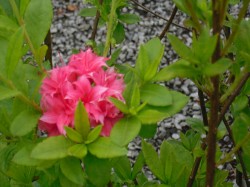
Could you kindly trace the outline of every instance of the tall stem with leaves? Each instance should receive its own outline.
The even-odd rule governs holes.
[[[206,186],[209,187],[213,186],[214,181],[215,167],[216,142],[217,128],[218,119],[219,113],[219,107],[220,105],[219,100],[220,96],[219,87],[220,87],[219,82],[219,76],[217,75],[210,78],[213,86],[213,88],[210,100],[211,104],[210,118],[209,122],[208,141],[207,163],[206,176]],[[221,7],[223,3],[215,0],[212,1],[213,17],[212,22],[213,31],[213,35],[218,35],[216,47],[212,57],[212,63],[215,63],[221,58],[220,53],[220,33],[222,26],[221,22],[223,13],[221,13]]]

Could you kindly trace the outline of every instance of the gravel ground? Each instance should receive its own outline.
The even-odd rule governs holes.
[[[53,0],[54,12],[53,24],[51,28],[52,38],[53,64],[61,63],[61,59],[66,62],[68,58],[72,53],[72,49],[85,49],[85,44],[89,39],[91,35],[93,22],[94,18],[83,18],[78,15],[79,11],[88,5],[83,5],[82,0],[71,0],[67,1],[61,0]],[[190,97],[189,103],[183,108],[181,112],[159,123],[156,135],[151,141],[157,150],[164,139],[180,139],[180,132],[184,132],[189,128],[186,122],[186,118],[201,118],[200,107],[198,103],[198,95],[196,86],[189,80],[181,79],[175,79],[165,84],[167,87],[181,92]],[[146,12],[139,8],[134,9],[132,8],[126,9],[123,12],[132,12],[140,15],[141,19],[139,23],[132,25],[125,25],[126,34],[126,38],[122,45],[122,51],[117,62],[122,63],[127,62],[131,64],[134,64],[140,44],[144,43],[150,39],[160,34],[166,23],[164,20],[157,18],[151,14]],[[174,6],[171,1],[161,0],[157,0],[156,2],[149,0],[139,0],[138,2],[158,14],[165,18],[169,18]],[[177,56],[170,46],[166,39],[162,40],[165,45],[165,52],[162,61],[162,67],[177,60]],[[172,25],[169,31],[185,41],[187,45],[191,45],[191,32],[182,28]],[[129,144],[129,151],[128,156],[133,159],[137,156],[140,150],[140,139],[134,139],[136,140]],[[96,40],[99,43],[104,41],[106,28],[102,27],[98,29]],[[174,20],[175,23],[182,25],[186,16],[178,12]],[[222,142],[226,150],[232,146],[229,141],[229,139],[226,135]],[[234,168],[229,164],[224,167],[230,170]],[[236,13],[237,7],[233,7],[232,11]],[[153,178],[149,171],[148,177]]]

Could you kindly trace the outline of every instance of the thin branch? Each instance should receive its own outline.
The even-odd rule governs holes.
[[[202,91],[203,90],[198,89],[198,94],[200,102],[201,109],[203,120],[204,125],[207,126],[208,126],[208,121],[206,109],[204,95]]]
[[[188,182],[187,187],[192,187],[194,181],[198,170],[199,168],[202,157],[197,157],[195,160],[191,173],[189,177],[189,181]],[[203,94],[202,90],[198,89],[198,93],[200,102],[201,109],[203,120],[204,125],[207,126],[208,126],[208,121],[206,109],[205,104],[204,94]],[[201,149],[204,150],[205,150],[207,146],[205,142],[205,141],[204,139],[201,145]]]
[[[242,155],[241,149],[240,149],[236,151],[237,155],[237,156],[239,160],[240,164],[242,168],[242,170],[247,186],[248,187],[250,187],[250,182],[248,181],[248,177],[245,165],[243,160]],[[234,147],[236,146],[236,143],[233,137],[233,134],[231,130],[230,126],[224,116],[223,121],[228,132],[229,138],[230,138],[232,142]]]
[[[189,177],[189,181],[188,182],[187,187],[192,187],[194,181],[199,168],[202,157],[197,157],[195,160],[195,161],[193,165],[193,167],[191,173]],[[201,149],[204,150],[205,150],[207,146],[204,140],[201,145]]]
[[[97,30],[98,25],[100,17],[100,12],[101,11],[97,10],[93,26],[92,34],[91,35],[90,40],[93,40],[94,41],[96,36]],[[104,0],[99,0],[99,4],[102,5],[103,1]]]
[[[250,76],[250,72],[249,72],[245,74],[241,80],[236,88],[232,93],[231,96],[229,96],[224,105],[219,116],[217,124],[219,124],[222,120],[225,114],[234,100],[235,98],[240,92],[242,88]]]
[[[159,36],[159,38],[161,41],[169,29],[171,24],[173,23],[173,20],[178,10],[177,6],[175,6],[168,22],[167,23],[167,24]]]
[[[158,14],[157,14],[144,6],[137,2],[137,0],[131,0],[132,2],[136,4],[136,5],[140,7],[147,12],[148,12],[159,18],[160,18],[168,22],[169,22],[169,20]],[[181,28],[188,31],[192,31],[191,30],[187,28],[176,23],[173,22],[171,23],[177,27]]]

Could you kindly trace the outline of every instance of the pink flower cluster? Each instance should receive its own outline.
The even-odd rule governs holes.
[[[42,96],[41,101],[41,107],[43,111],[43,114],[39,121],[39,126],[40,130],[46,131],[50,137],[62,134],[65,134],[64,126],[74,127],[74,114],[77,104],[81,99],[88,113],[91,126],[94,127],[97,125],[102,124],[103,126],[101,134],[103,136],[109,136],[111,130],[114,125],[123,115],[109,100],[110,96],[118,99],[124,101],[122,94],[124,86],[123,76],[115,72],[114,68],[111,68],[106,65],[107,58],[98,56],[89,49],[84,52],[82,51],[78,54],[72,55],[67,66],[54,68],[48,72],[48,76],[43,80],[40,92]]]

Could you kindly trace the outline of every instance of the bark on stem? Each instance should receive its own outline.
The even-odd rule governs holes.
[[[208,147],[207,158],[206,179],[206,187],[212,187],[214,182],[215,168],[215,164],[216,144],[217,126],[219,114],[219,107],[220,105],[219,100],[220,96],[219,89],[219,76],[215,76],[210,79],[212,80],[211,81],[213,86],[213,91],[210,98],[211,106],[209,125],[208,138]],[[212,1],[213,15],[213,35],[218,35],[218,37],[216,47],[212,57],[212,63],[215,63],[219,58],[220,60],[220,36],[219,36],[221,29],[221,25],[220,21],[221,19],[220,4],[221,2],[214,0]]]
[[[100,12],[101,11],[97,10],[93,26],[92,34],[91,35],[90,40],[93,40],[94,41],[96,36],[97,30],[98,25],[100,17]],[[99,0],[99,4],[102,5],[103,1],[104,0]]]

